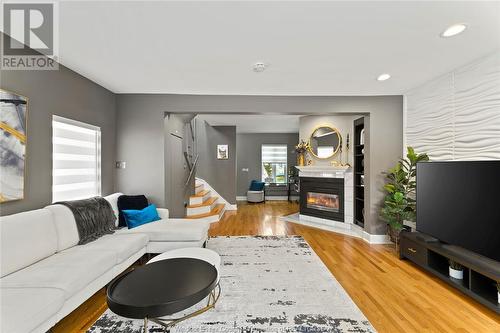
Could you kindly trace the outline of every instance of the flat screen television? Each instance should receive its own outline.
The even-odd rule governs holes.
[[[417,164],[416,188],[417,212],[416,230],[434,237],[445,243],[462,247],[494,260],[500,261],[500,161],[454,161],[452,162],[421,162]]]

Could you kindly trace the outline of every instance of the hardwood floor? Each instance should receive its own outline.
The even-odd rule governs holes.
[[[500,332],[500,318],[496,314],[408,262],[399,260],[392,245],[371,245],[359,239],[318,229],[280,221],[278,217],[296,212],[299,207],[294,203],[271,201],[264,204],[239,204],[236,212],[232,211],[226,212],[222,221],[212,224],[209,232],[211,236],[238,235],[300,235],[305,238],[378,332],[460,332],[481,333]],[[106,309],[104,290],[101,290],[56,326],[53,332],[84,332]]]

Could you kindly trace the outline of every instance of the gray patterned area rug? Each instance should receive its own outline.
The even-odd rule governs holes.
[[[297,236],[291,237],[221,237],[211,238],[208,242],[208,247],[219,253],[222,259],[221,272],[221,296],[215,308],[203,314],[180,323],[171,330],[172,333],[188,332],[259,333],[305,332],[309,333],[330,332],[375,332],[373,327],[303,238]],[[130,333],[141,332],[143,321],[124,318],[113,313],[108,309],[87,332],[94,333],[123,332]],[[164,332],[159,326],[149,325],[149,332]],[[206,304],[204,300],[201,304],[194,306],[199,308]]]

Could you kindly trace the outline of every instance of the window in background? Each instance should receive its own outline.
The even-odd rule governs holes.
[[[100,128],[88,124],[57,116],[53,116],[52,123],[53,134],[52,136],[53,154],[52,197],[52,202],[81,199],[101,195],[101,154],[100,139],[101,135]]]
[[[287,183],[287,145],[263,144],[261,152],[262,158],[262,181],[269,183]]]

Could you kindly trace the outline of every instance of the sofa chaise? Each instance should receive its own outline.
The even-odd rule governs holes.
[[[131,229],[123,228],[84,245],[78,245],[79,237],[75,221],[71,210],[65,206],[56,204],[39,209],[2,217],[0,223],[0,312],[1,332],[17,333],[36,332],[45,332],[139,259],[146,253],[161,253],[173,249],[187,247],[201,247],[206,242],[209,224],[204,222],[173,220],[168,220],[168,209],[157,209],[162,220]],[[117,193],[104,198],[112,205],[115,216],[118,216],[116,200],[121,194]]]

